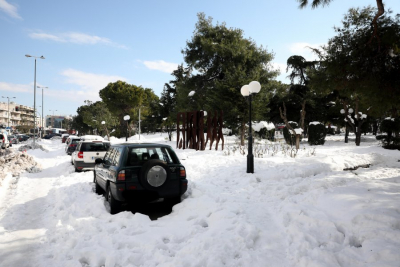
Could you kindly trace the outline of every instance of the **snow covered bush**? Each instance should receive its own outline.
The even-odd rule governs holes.
[[[252,126],[255,133],[262,139],[267,139],[271,141],[275,140],[274,139],[275,131],[275,126],[274,124],[263,121],[258,122],[260,123],[256,123]]]
[[[311,145],[323,145],[325,142],[326,133],[326,129],[324,125],[322,123],[318,122],[312,122],[309,124],[308,133],[308,143]]]
[[[296,136],[291,133],[287,128],[288,127],[284,127],[283,130],[283,132],[284,138],[287,144],[292,146],[296,144]],[[295,122],[290,121],[289,124],[293,129],[294,129],[298,128],[298,124]],[[300,134],[300,142],[302,138]]]
[[[382,132],[384,132],[388,134],[386,135],[382,135],[381,138],[382,143],[384,148],[393,149],[400,149],[400,138],[396,137],[393,136],[393,133],[398,133],[400,129],[400,120],[389,117],[383,120],[380,126],[381,133]],[[377,138],[379,141],[378,137]]]

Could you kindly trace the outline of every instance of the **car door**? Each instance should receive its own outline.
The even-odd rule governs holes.
[[[109,180],[115,182],[116,182],[117,177],[119,168],[120,160],[122,155],[123,149],[122,147],[116,147],[115,146],[113,155],[112,155],[110,167],[107,170],[107,175]]]
[[[108,171],[111,165],[112,159],[113,158],[115,153],[115,150],[112,146],[106,153],[103,160],[103,163],[99,164],[96,168],[96,176],[98,177],[97,180],[100,186],[105,190],[106,188],[107,181],[108,179],[109,171]]]

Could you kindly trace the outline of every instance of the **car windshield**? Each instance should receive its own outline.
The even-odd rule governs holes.
[[[110,145],[110,143],[101,143],[103,142],[98,143],[92,142],[94,143],[83,143],[81,147],[81,151],[83,152],[100,151],[107,151],[109,149]]]
[[[142,165],[144,163],[149,160],[154,159],[158,159],[163,161],[167,163],[168,164],[179,164],[179,162],[175,154],[170,148],[164,147],[142,147],[138,148],[129,148],[129,152],[127,160],[128,166]]]
[[[81,140],[79,139],[72,139],[71,142],[71,144],[76,144]]]

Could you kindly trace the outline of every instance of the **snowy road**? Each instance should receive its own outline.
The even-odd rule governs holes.
[[[238,154],[227,156],[221,151],[208,151],[177,150],[178,155],[187,170],[190,185],[182,203],[174,206],[171,214],[152,220],[147,215],[126,211],[113,216],[108,213],[104,204],[104,198],[93,193],[92,172],[75,173],[60,141],[43,140],[42,144],[48,151],[27,151],[43,166],[43,171],[38,173],[24,173],[18,178],[7,176],[0,188],[0,266],[189,266],[396,266],[400,261],[400,176],[400,152],[381,149],[372,138],[365,140],[359,148],[352,143],[343,144],[338,137],[333,137],[322,147],[317,147],[315,156],[311,156],[305,152],[294,158],[278,154],[255,159],[255,174],[245,174],[246,157]],[[370,168],[348,172],[342,169],[365,164],[372,164]],[[161,135],[145,136],[148,141],[165,142]],[[304,151],[311,151],[306,144]]]

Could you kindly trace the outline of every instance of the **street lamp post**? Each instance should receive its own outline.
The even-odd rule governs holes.
[[[248,85],[243,85],[241,89],[241,93],[244,97],[248,96],[249,106],[249,124],[248,145],[247,166],[247,173],[254,173],[254,158],[252,144],[253,146],[252,127],[252,120],[251,122],[252,116],[252,97],[253,93],[254,95],[260,91],[261,87],[260,83],[257,81],[253,81]]]
[[[127,124],[126,137],[126,141],[128,141],[128,125],[130,117],[131,116],[127,115],[126,116],[125,115],[123,119],[127,122]]]
[[[9,108],[10,97],[7,97],[9,96],[6,97],[2,96],[2,98],[7,98],[8,100],[8,122],[7,127],[9,128],[10,117],[10,113]],[[17,98],[15,97],[11,97],[12,98]]]
[[[41,88],[42,90],[42,107],[41,105],[42,109],[42,115],[41,113],[42,117],[42,135],[44,132],[44,124],[43,126],[44,122],[44,114],[43,110],[44,106],[43,101],[43,89],[48,89],[48,87],[38,86],[37,87],[37,88]]]
[[[31,57],[35,58],[34,77],[34,112],[36,111],[36,60],[37,58],[44,59],[45,59],[43,55],[39,57],[29,55],[29,54],[24,55],[27,57]],[[34,113],[34,136],[35,136],[36,126],[36,120],[35,116],[36,116]],[[35,147],[35,137],[33,139],[33,147]]]

